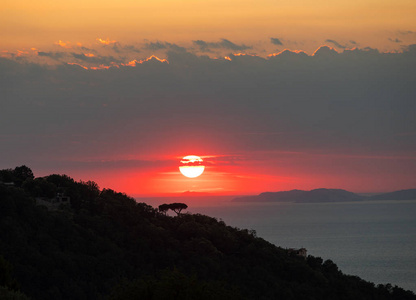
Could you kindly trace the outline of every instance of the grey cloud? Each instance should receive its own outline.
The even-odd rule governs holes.
[[[327,39],[325,42],[331,43],[337,47],[343,49],[347,48],[347,46],[346,45],[342,45],[336,41],[335,40]]]
[[[209,44],[206,42],[202,40],[196,40],[192,42],[194,43],[193,44],[197,45],[200,49],[200,50],[204,52],[208,52],[210,51],[209,48]]]
[[[279,40],[281,39],[275,38],[270,38],[271,43],[275,45],[283,45],[283,43]]]
[[[365,47],[362,49],[356,49],[356,52],[360,52],[369,53],[376,55],[376,54],[380,54],[379,50],[374,48],[369,47]]]
[[[128,160],[89,160],[83,161],[79,160],[54,162],[45,162],[40,167],[44,168],[46,167],[51,168],[58,167],[64,169],[81,170],[102,169],[106,170],[125,169],[151,169],[153,168],[171,166],[169,167],[177,166],[178,162],[175,160],[143,160],[132,159]]]
[[[87,51],[92,53],[96,53],[98,52],[94,49],[85,47],[86,46],[78,46],[79,49],[85,51]]]
[[[209,52],[212,49],[226,49],[236,51],[241,51],[253,48],[244,44],[240,45],[236,44],[226,39],[221,39],[220,42],[208,42],[201,40],[196,40],[192,42],[199,47],[201,51],[205,52]]]
[[[339,53],[335,50],[327,46],[322,46],[314,52],[314,57],[325,57],[323,58],[333,57],[339,55]]]
[[[121,51],[120,46],[118,43],[114,43],[112,47],[112,50],[116,52],[117,53],[121,53],[122,49]]]
[[[119,54],[122,53],[131,52],[140,53],[141,51],[141,50],[133,45],[123,45],[117,42],[112,44],[110,45],[112,45],[111,49],[115,52]]]
[[[85,54],[79,53],[71,53],[71,55],[75,58],[84,62],[95,64],[109,64],[113,62],[121,62],[121,60],[112,56],[86,56]]]
[[[369,151],[374,148],[381,153],[415,153],[416,141],[399,133],[416,131],[416,101],[416,45],[411,45],[402,53],[383,53],[371,48],[347,50],[340,53],[323,46],[313,56],[288,50],[268,59],[252,56],[232,56],[231,61],[200,56],[186,52],[168,51],[169,64],[154,61],[134,67],[124,67],[95,71],[64,65],[53,68],[35,64],[22,64],[9,59],[0,59],[0,78],[7,78],[0,82],[3,98],[0,104],[0,136],[2,140],[1,164],[19,164],[43,159],[51,162],[74,157],[107,157],[119,152],[126,153],[134,149],[145,152],[151,149],[168,149],[173,153],[179,149],[210,148],[213,143],[235,153],[240,150],[319,151]],[[250,132],[285,133],[280,135],[246,134]],[[89,58],[72,53],[74,58],[85,60]]]
[[[392,38],[388,38],[389,41],[396,43],[401,43],[402,41],[397,38],[393,39]]]
[[[141,50],[132,45],[125,45],[127,46],[123,46],[123,50],[130,52],[140,53],[141,51]]]
[[[174,51],[185,51],[187,50],[183,47],[178,46],[178,45],[167,42],[162,42],[159,41],[155,42],[149,42],[144,45],[144,49],[149,50],[155,51],[159,50],[168,49]]]
[[[308,60],[310,57],[304,52],[297,52],[289,50],[284,50],[277,55],[270,57],[269,60],[283,62],[281,63],[288,64],[286,63],[300,62]]]
[[[416,44],[410,44],[412,45],[408,45],[404,47],[404,49],[405,53],[409,53],[414,54],[416,53]]]
[[[167,49],[169,45],[168,43],[162,42],[156,41],[158,42],[154,42],[146,43],[145,48],[146,49],[150,50],[154,50]]]
[[[416,34],[416,32],[408,30],[409,31],[398,31],[399,34],[405,35],[409,35]]]
[[[43,57],[47,57],[51,58],[55,60],[58,60],[66,56],[66,53],[64,52],[44,52],[40,51],[36,54],[39,56]]]

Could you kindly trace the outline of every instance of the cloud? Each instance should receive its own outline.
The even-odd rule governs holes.
[[[72,48],[72,47],[69,42],[64,42],[60,40],[59,41],[54,43],[54,44],[59,46],[63,48],[69,49]]]
[[[281,39],[275,38],[270,38],[271,43],[275,45],[283,45],[283,43],[279,40]]]
[[[122,51],[121,47],[117,44],[119,43],[114,43],[112,49],[113,51],[117,53],[121,53]]]
[[[167,42],[162,42],[158,41],[156,42],[147,42],[144,46],[143,48],[146,50],[156,51],[160,50],[164,50],[181,51],[186,51],[186,48]]]
[[[331,43],[337,47],[343,49],[347,48],[347,46],[346,45],[342,45],[336,41],[335,40],[327,39],[325,42]]]
[[[226,39],[221,39],[220,42],[208,42],[201,40],[197,40],[193,41],[193,44],[199,47],[199,49],[203,52],[210,52],[212,48],[213,49],[224,49],[236,51],[241,51],[249,49],[253,48],[252,47],[244,45],[244,44],[239,45],[232,42]]]
[[[59,60],[67,55],[66,54],[65,52],[46,52],[38,51],[37,54],[38,56],[43,57],[47,57],[51,58],[55,60]]]
[[[250,159],[248,158],[244,155],[214,155],[212,156],[208,156],[202,157],[204,161],[203,165],[210,166],[232,166],[239,165],[243,162],[245,162]]]
[[[97,56],[93,54],[75,53],[71,53],[72,56],[77,59],[81,61],[93,64],[104,64],[119,63],[122,61],[121,60],[112,56]]]
[[[117,43],[117,41],[115,40],[111,40],[108,38],[104,40],[100,38],[97,38],[96,40],[103,45],[109,45]]]
[[[412,45],[408,45],[404,47],[404,52],[407,53],[415,54],[416,52],[416,44],[410,44]]]
[[[138,63],[139,64],[142,64],[148,62],[153,63],[151,62],[161,63],[165,63],[169,64],[168,60],[164,59],[161,59],[156,56],[153,55],[145,59],[141,60],[134,60],[127,62],[129,63],[123,64],[124,63],[120,64],[124,66],[136,67]]]
[[[398,31],[399,34],[404,35],[411,35],[416,34],[416,32],[414,31],[406,30],[408,31]]]
[[[394,43],[401,43],[402,41],[397,38],[393,39],[392,38],[388,38],[388,40]]]
[[[58,164],[60,168],[68,169],[85,170],[100,170],[139,169],[149,170],[150,169],[156,169],[162,167],[173,167],[178,165],[178,160],[169,159],[164,160],[152,159],[147,160],[141,159],[113,159],[109,160],[103,159],[94,160],[93,158],[89,160],[77,160],[65,161],[61,162],[47,163],[51,166]]]
[[[163,152],[175,154],[184,152],[201,153],[228,153],[232,156],[243,151],[293,151],[363,154],[376,150],[379,155],[415,155],[416,141],[400,133],[416,131],[415,104],[416,90],[416,45],[409,45],[403,52],[385,53],[369,48],[338,51],[327,46],[321,47],[312,56],[300,51],[286,50],[266,58],[249,55],[230,55],[230,61],[183,51],[167,50],[168,64],[155,59],[136,58],[135,67],[122,65],[134,60],[123,60],[121,56],[72,51],[59,59],[76,65],[59,64],[53,67],[0,57],[0,87],[2,98],[0,113],[0,136],[2,140],[2,154],[0,161],[1,165],[13,165],[49,162],[95,159],[112,160],[118,154],[141,153],[158,155]],[[117,60],[119,67],[92,71],[91,66],[107,65]],[[225,157],[223,161],[212,159],[212,163],[238,165],[239,161]],[[414,174],[404,162],[400,167],[404,174]],[[39,52],[46,57],[53,57],[55,53]],[[293,167],[301,165],[299,160]]]
[[[120,43],[116,42],[117,43],[113,43],[111,49],[115,52],[119,54],[122,53],[141,53],[141,50],[133,45],[121,45]]]
[[[228,40],[224,39],[222,39],[220,43],[220,47],[227,49],[234,50],[244,50],[251,49],[251,47],[249,46],[243,45],[245,44],[239,45],[235,44]]]
[[[321,46],[314,52],[313,56],[316,57],[325,57],[325,58],[337,56],[339,54],[335,49],[328,46]]]
[[[98,52],[94,49],[85,47],[86,46],[79,45],[78,48],[83,51],[87,51],[89,52],[96,53]]]
[[[292,50],[286,49],[282,51],[281,52],[269,54],[268,57],[271,60],[278,60],[284,62],[286,62],[298,60],[298,61],[306,59],[309,57],[306,53],[306,52],[299,50]]]
[[[141,53],[141,50],[137,48],[133,45],[126,45],[122,47],[123,50],[127,52],[130,52]]]
[[[157,41],[158,42],[150,42],[145,44],[144,48],[150,50],[155,50],[166,49],[168,48],[170,44],[165,42],[161,42]]]

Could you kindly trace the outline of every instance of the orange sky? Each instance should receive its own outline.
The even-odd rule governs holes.
[[[400,46],[388,40],[397,38],[404,44],[411,42],[412,37],[400,35],[400,32],[416,31],[415,17],[416,11],[416,2],[411,0],[390,0],[336,1],[310,0],[296,1],[284,0],[280,1],[266,0],[220,1],[216,0],[204,1],[185,0],[179,1],[166,0],[146,1],[120,0],[122,1],[96,0],[51,1],[5,0],[0,7],[0,37],[2,50],[14,50],[33,47],[45,49],[58,40],[87,44],[99,37],[108,37],[126,43],[141,42],[145,40],[159,40],[185,44],[197,39],[214,40],[225,38],[241,43],[262,44],[272,37],[282,38],[303,50],[313,51],[327,39],[332,39],[344,44],[352,40],[363,46],[387,50],[400,49]]]

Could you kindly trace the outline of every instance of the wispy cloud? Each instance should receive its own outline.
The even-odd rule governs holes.
[[[404,35],[411,35],[416,34],[416,32],[414,31],[408,30],[404,30],[406,31],[398,31],[399,34]]]
[[[59,60],[67,55],[66,54],[65,52],[46,52],[38,51],[37,54],[38,56],[43,57],[47,57],[51,58],[55,60]]]
[[[69,49],[72,48],[72,47],[69,42],[64,42],[60,40],[59,41],[54,43],[54,44],[59,46],[63,48]]]
[[[222,39],[218,42],[208,42],[201,40],[197,40],[193,41],[193,44],[199,47],[199,49],[203,52],[208,52],[212,50],[210,49],[226,49],[236,51],[240,51],[245,50],[253,48],[244,44],[239,45],[232,42],[226,39]]]
[[[150,50],[155,50],[166,49],[171,45],[170,43],[157,41],[158,42],[149,42],[145,44],[144,48]]]
[[[117,43],[117,41],[115,40],[110,40],[109,38],[105,39],[98,38],[96,39],[100,44],[105,45],[109,45]]]
[[[176,44],[171,43],[167,42],[155,41],[157,42],[148,42],[144,44],[143,49],[152,51],[165,50],[182,51],[186,51],[186,48],[184,47],[179,46]]]
[[[120,59],[116,58],[112,56],[98,56],[91,53],[86,53],[88,54],[82,53],[71,53],[72,56],[78,60],[94,64],[101,64],[120,63]]]
[[[71,65],[73,65],[78,66],[86,70],[88,70],[88,67],[82,65],[78,63],[70,63],[70,62],[66,64]]]
[[[318,48],[313,54],[314,57],[326,57],[326,58],[335,56],[339,53],[333,48],[328,46],[322,46]]]
[[[275,45],[283,45],[283,44],[279,38],[270,38],[271,43]]]
[[[330,39],[328,39],[324,42],[330,43],[334,45],[339,48],[343,49],[347,48],[347,45],[343,45],[334,40]]]
[[[388,40],[394,43],[400,43],[403,41],[398,39],[399,38],[391,39],[393,38],[388,38]]]

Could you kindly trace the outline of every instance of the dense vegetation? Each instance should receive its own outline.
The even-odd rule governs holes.
[[[7,299],[109,299],[277,299],[416,299],[414,293],[389,285],[374,285],[355,276],[344,275],[332,261],[310,256],[306,259],[289,255],[287,251],[275,246],[256,236],[254,231],[230,227],[214,218],[198,214],[183,213],[172,217],[144,203],[138,203],[127,195],[108,189],[100,190],[95,182],[77,182],[65,175],[52,175],[42,178],[35,178],[29,168],[23,166],[12,170],[0,170],[0,299]],[[58,193],[70,196],[70,205],[54,209],[36,204],[36,197],[53,197]]]

